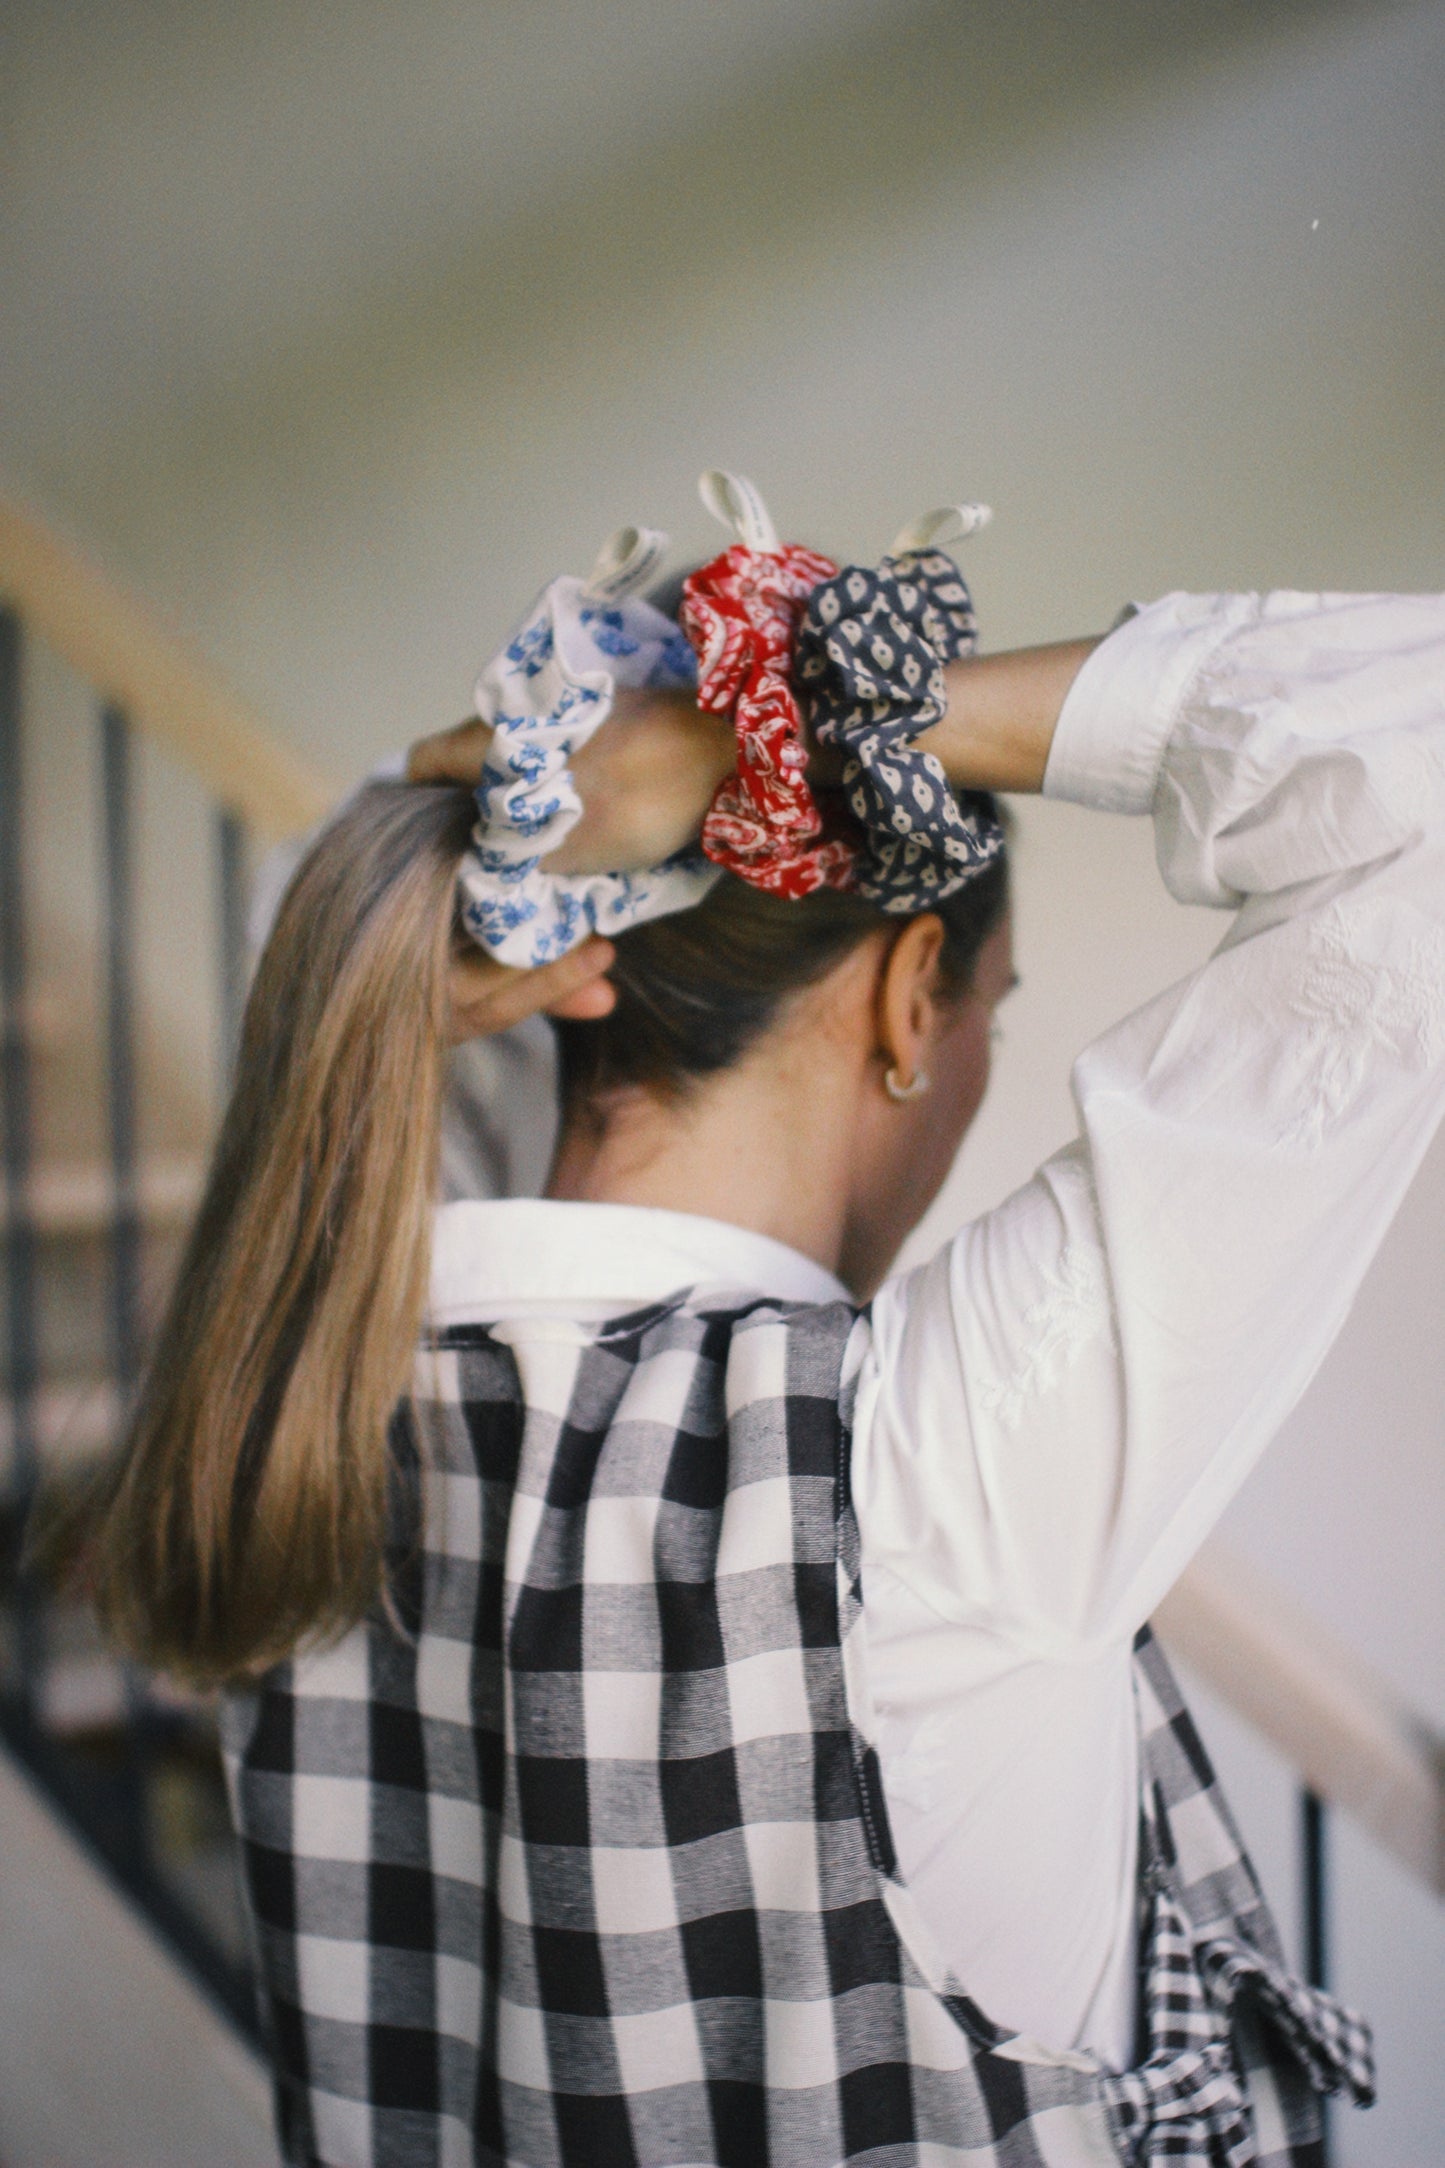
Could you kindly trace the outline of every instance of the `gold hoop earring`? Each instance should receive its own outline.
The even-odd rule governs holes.
[[[927,1093],[931,1087],[931,1079],[925,1070],[919,1069],[910,1081],[904,1082],[900,1076],[896,1065],[890,1065],[884,1076],[884,1086],[889,1098],[898,1103],[910,1101]]]

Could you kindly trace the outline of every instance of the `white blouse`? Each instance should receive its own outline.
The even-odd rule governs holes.
[[[1021,1190],[875,1298],[859,1393],[852,1480],[862,1535],[869,1686],[899,1861],[947,1962],[994,2019],[1055,2045],[1092,2049],[1116,2065],[1132,2054],[1136,1799],[1130,1641],[1207,1533],[1318,1367],[1445,1108],[1445,598],[1167,595],[1096,649],[1068,695],[1048,766],[1046,792],[1107,810],[1153,815],[1162,877],[1174,896],[1236,913],[1214,958],[1090,1046],[1073,1070],[1080,1135]],[[828,1301],[843,1292],[827,1272],[761,1236],[716,1222],[629,1207],[516,1201],[450,1204],[438,1214],[432,1298],[441,1319],[493,1319],[543,1308],[593,1316],[690,1285]]]

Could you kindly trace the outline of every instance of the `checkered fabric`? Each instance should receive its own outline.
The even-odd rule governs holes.
[[[844,750],[843,784],[851,810],[866,834],[856,869],[857,891],[889,912],[914,914],[968,883],[1001,853],[1005,842],[993,802],[984,792],[954,792],[937,757],[912,741],[947,712],[943,665],[974,653],[977,628],[969,592],[953,559],[936,547],[885,558],[876,571],[853,564],[813,587],[801,617],[793,655],[796,684],[817,741]]]
[[[1145,1635],[1135,1656],[1142,1771],[1144,2063],[1124,2075],[1006,2033],[941,1969],[894,1860],[862,1669],[859,1545],[848,1489],[848,1413],[868,1326],[848,1305],[716,1307],[683,1296],[597,1327],[556,1320],[451,1328],[419,1357],[413,1415],[397,1427],[397,1517],[390,1606],[330,1650],[295,1659],[225,1705],[228,1761],[277,2080],[279,2130],[287,2161],[376,2168],[527,2164],[1055,2168],[1137,2159],[1296,2168],[1319,2160],[1313,2084],[1367,2081],[1355,2022],[1285,1979],[1263,1900],[1161,1655]]]
[[[1141,2161],[1180,2160],[1247,2168],[1256,2161],[1319,2161],[1317,2095],[1345,2091],[1361,2106],[1374,2101],[1371,2031],[1362,2017],[1288,1974],[1273,1921],[1163,1653],[1146,1630],[1135,1646],[1144,1771],[1141,1805],[1141,1999],[1144,2058],[1131,2072],[1105,2074],[1103,2084],[1123,2156]]]

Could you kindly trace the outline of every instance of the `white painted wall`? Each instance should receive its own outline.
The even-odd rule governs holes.
[[[344,780],[408,734],[462,712],[473,673],[530,589],[625,517],[671,525],[681,551],[713,544],[691,486],[704,463],[752,471],[788,531],[839,551],[876,551],[907,513],[958,492],[989,498],[999,518],[967,556],[990,645],[1101,628],[1124,599],[1178,586],[1440,587],[1444,583],[1445,7],[1123,1],[1037,7],[611,0],[552,7],[359,4],[302,18],[275,0],[226,11],[216,3],[164,11],[33,7],[12,27],[0,268],[13,317],[0,376],[8,473],[174,615],[306,750]],[[1230,1519],[1234,1537],[1444,1723],[1441,1153],[1427,1166],[1333,1359]],[[1003,1194],[1070,1131],[1067,1066],[1087,1036],[1204,955],[1219,928],[1161,898],[1143,828],[1030,806],[1019,846],[1022,974],[994,1094],[929,1233]],[[1445,1985],[1441,1913],[1341,1833],[1337,1979],[1379,2016],[1385,2100],[1342,2132],[1341,2158],[1362,2168],[1406,2168],[1445,2156],[1445,2095],[1434,2028]],[[1212,1719],[1246,1822],[1290,1912],[1289,1797],[1265,1756]]]
[[[0,1752],[0,1816],[6,1834],[0,1852],[0,2154],[8,2168],[210,2168],[275,2168],[269,2083],[259,2060],[161,1949],[129,1904],[6,1753]]]

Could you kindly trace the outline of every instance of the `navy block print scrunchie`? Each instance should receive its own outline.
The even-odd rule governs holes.
[[[954,793],[937,758],[912,742],[947,711],[944,663],[970,655],[976,646],[976,624],[967,587],[954,561],[941,550],[931,549],[884,559],[876,570],[850,565],[812,590],[798,631],[793,671],[817,739],[846,753],[843,781],[850,807],[867,834],[857,865],[857,891],[889,912],[914,915],[973,880],[1003,850],[1004,838],[991,797],[981,792]]]

